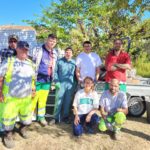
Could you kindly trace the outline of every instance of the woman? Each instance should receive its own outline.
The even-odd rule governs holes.
[[[99,118],[96,112],[99,106],[99,100],[98,95],[94,89],[94,82],[92,78],[90,77],[86,77],[84,80],[84,89],[79,90],[76,94],[74,100],[73,104],[74,110],[73,108],[74,114],[73,132],[75,136],[80,136],[84,132],[84,128],[85,130],[86,128],[88,133],[93,133],[93,127],[99,122]]]

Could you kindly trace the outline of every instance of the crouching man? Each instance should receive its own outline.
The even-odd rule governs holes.
[[[2,120],[2,124],[6,134],[5,133],[4,139],[4,143],[7,148],[13,148],[15,144],[14,143],[12,135],[16,121],[16,118],[19,117],[20,119],[21,124],[20,129],[20,133],[22,137],[27,138],[26,127],[31,124],[32,120],[31,110],[32,106],[31,100],[32,94],[33,92],[35,95],[35,85],[34,81],[35,75],[35,71],[33,63],[27,58],[27,54],[29,49],[29,46],[27,42],[23,41],[19,41],[17,45],[17,49],[16,50],[17,54],[16,57],[9,58],[8,60],[3,62],[0,68],[0,102],[5,104],[3,105]]]
[[[110,82],[109,86],[109,90],[105,91],[104,92],[101,97],[100,100],[100,111],[102,118],[100,121],[99,128],[100,131],[104,131],[108,130],[112,131],[113,135],[113,138],[116,140],[118,140],[120,136],[117,136],[121,134],[118,134],[120,130],[122,125],[125,121],[126,120],[126,116],[128,112],[127,100],[126,95],[124,92],[119,91],[119,81],[116,79],[112,79]]]
[[[93,90],[94,84],[94,80],[90,77],[86,77],[84,80],[84,89],[79,90],[76,94],[75,97],[73,104],[74,110],[74,115],[73,132],[75,136],[81,136],[84,131],[87,131],[89,133],[93,133],[93,128],[97,125],[98,125],[99,120],[99,116],[96,113],[97,109],[98,111],[99,102],[97,92]]]

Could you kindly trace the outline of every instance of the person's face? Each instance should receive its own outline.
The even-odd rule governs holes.
[[[17,48],[16,50],[17,52],[17,56],[21,59],[26,59],[28,57],[27,53],[28,55],[28,50],[24,48]]]
[[[46,42],[47,47],[50,49],[52,49],[56,46],[57,40],[56,38],[48,38]]]
[[[84,52],[89,53],[90,53],[92,48],[91,44],[84,44],[84,46],[83,44]]]
[[[114,95],[115,94],[119,91],[119,83],[116,79],[115,81],[112,81],[109,85],[110,92]]]
[[[117,49],[117,51],[121,49],[122,47],[122,42],[119,40],[118,40],[114,42],[114,47],[116,51]]]
[[[65,57],[68,61],[69,60],[72,58],[73,54],[71,49],[67,49],[65,52]]]
[[[9,47],[12,49],[16,49],[17,47],[17,40],[15,39],[10,39],[9,42]]]
[[[84,83],[84,88],[87,90],[91,90],[93,88],[94,84],[90,79],[86,79]]]

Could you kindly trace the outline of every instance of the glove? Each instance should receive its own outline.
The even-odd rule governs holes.
[[[57,90],[60,89],[61,85],[60,82],[57,82],[55,85],[55,87]]]

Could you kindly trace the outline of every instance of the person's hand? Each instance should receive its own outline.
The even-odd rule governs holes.
[[[80,122],[80,119],[78,115],[76,115],[74,120],[74,124],[77,126]]]
[[[101,114],[102,118],[105,119],[107,118],[107,115],[105,114]]]
[[[4,97],[2,92],[0,92],[0,102],[4,102]]]
[[[55,87],[57,90],[61,88],[61,86],[60,82],[57,82],[55,85]]]
[[[32,88],[32,97],[33,99],[36,95],[36,89],[34,88]]]
[[[118,112],[122,112],[122,108],[118,108],[117,111]]]
[[[89,113],[86,117],[86,122],[90,122],[91,120],[91,115]]]

